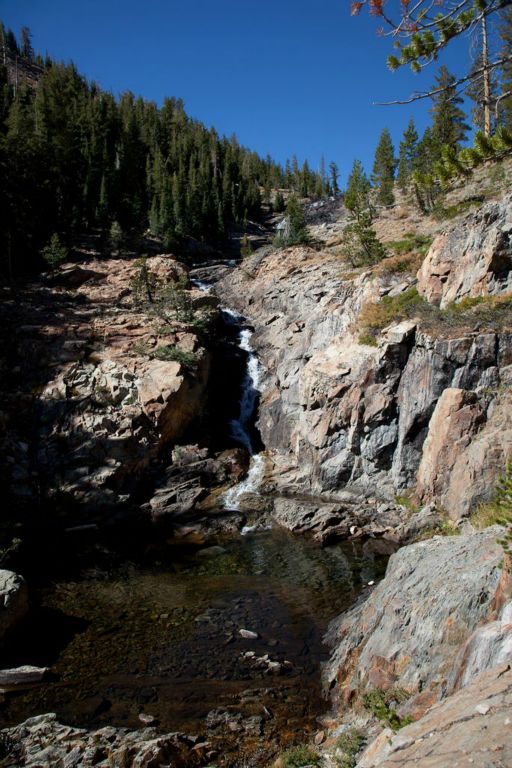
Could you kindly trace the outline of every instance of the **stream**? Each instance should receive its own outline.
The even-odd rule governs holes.
[[[54,571],[35,586],[32,596],[34,611],[15,645],[4,654],[4,667],[28,664],[51,667],[51,675],[44,683],[7,695],[0,705],[1,725],[12,725],[38,713],[55,712],[62,722],[91,729],[108,725],[139,728],[150,719],[162,732],[181,731],[206,736],[216,754],[210,762],[220,766],[264,766],[289,744],[304,742],[320,728],[318,719],[329,707],[321,692],[320,664],[327,658],[322,639],[330,620],[354,604],[370,583],[382,578],[390,551],[385,541],[347,542],[323,548],[309,539],[279,529],[259,530],[253,526],[206,547],[160,543],[157,549],[142,543],[119,556],[119,542],[91,538],[86,558],[69,553]],[[240,314],[224,308],[223,317],[229,344],[236,344],[242,365],[237,408],[229,406],[226,433],[232,444],[244,447],[251,456],[247,477],[225,493],[220,503],[228,510],[236,510],[244,494],[257,492],[264,472],[264,453],[254,424],[263,373],[251,344],[252,331]],[[207,284],[194,283],[208,291]]]

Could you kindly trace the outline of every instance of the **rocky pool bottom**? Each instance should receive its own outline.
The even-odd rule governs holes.
[[[308,539],[276,529],[236,536],[213,547],[186,550],[165,546],[109,567],[108,551],[96,545],[96,557],[68,558],[66,566],[32,592],[33,616],[3,660],[4,667],[25,664],[52,667],[48,680],[34,687],[6,695],[0,709],[3,728],[40,713],[55,712],[62,723],[95,729],[107,725],[137,729],[153,721],[161,732],[178,731],[202,735],[213,747],[204,765],[265,765],[277,752],[319,730],[317,718],[329,708],[321,693],[320,665],[327,655],[321,640],[330,620],[353,604],[369,583],[382,577],[390,551],[386,541],[347,542],[322,549]]]

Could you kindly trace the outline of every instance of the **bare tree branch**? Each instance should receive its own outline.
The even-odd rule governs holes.
[[[380,106],[397,105],[406,105],[422,99],[430,98],[449,89],[454,89],[462,84],[474,79],[483,73],[484,71],[493,69],[502,65],[507,62],[512,61],[512,55],[502,58],[492,63],[482,67],[463,77],[457,80],[447,87],[442,87],[433,89],[427,92],[418,93],[413,95],[407,99],[401,100],[397,100],[386,102],[374,102],[374,105]]]

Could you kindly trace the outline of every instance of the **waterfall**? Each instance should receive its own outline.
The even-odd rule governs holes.
[[[251,345],[252,331],[247,328],[242,328],[239,335],[239,347],[247,353],[247,368],[242,384],[242,391],[240,401],[240,410],[238,418],[230,423],[231,436],[248,450],[251,458],[248,473],[244,480],[231,488],[225,493],[222,500],[224,507],[236,510],[239,506],[242,496],[248,493],[256,493],[260,485],[264,471],[264,458],[262,454],[255,454],[251,437],[250,430],[260,392],[260,386],[262,370],[258,359]],[[241,326],[245,320],[242,316],[228,308],[222,310],[226,322],[231,325]]]
[[[222,497],[223,507],[235,510],[239,509],[241,498],[247,493],[256,493],[261,483],[264,472],[264,456],[260,453],[256,453],[251,437],[251,425],[254,417],[261,386],[262,370],[261,365],[252,347],[251,342],[253,331],[244,326],[245,318],[237,312],[229,308],[221,308],[224,322],[234,328],[239,328],[238,345],[247,355],[246,371],[242,383],[242,389],[239,404],[239,417],[230,422],[229,427],[231,438],[244,447],[250,455],[250,463],[248,473],[242,481],[229,489]],[[194,278],[190,283],[208,294],[212,289],[210,285]]]

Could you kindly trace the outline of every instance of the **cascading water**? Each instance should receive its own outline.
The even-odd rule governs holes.
[[[247,355],[246,371],[242,383],[238,417],[230,421],[229,425],[230,437],[236,442],[246,448],[250,456],[250,463],[248,472],[244,480],[231,488],[225,493],[222,499],[223,506],[228,509],[237,510],[244,495],[256,493],[261,483],[264,471],[264,456],[256,451],[251,436],[251,427],[260,394],[262,367],[252,347],[251,342],[253,331],[244,326],[246,318],[230,308],[222,308],[221,311],[225,324],[239,330],[238,345]],[[193,279],[191,284],[206,293],[210,293],[212,289],[210,285],[200,280]]]
[[[249,493],[256,493],[261,483],[264,470],[264,456],[260,453],[255,453],[250,430],[260,392],[261,372],[261,366],[251,344],[252,331],[247,328],[242,328],[239,337],[239,346],[247,355],[247,368],[242,384],[242,391],[240,401],[240,410],[238,418],[231,421],[230,426],[231,437],[245,447],[251,456],[248,474],[244,480],[231,488],[224,494],[223,501],[224,507],[236,510],[239,506],[242,497]],[[223,315],[227,324],[241,326],[245,320],[242,316],[230,309],[222,309]]]

